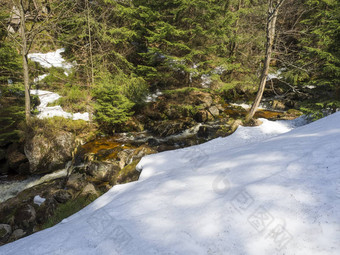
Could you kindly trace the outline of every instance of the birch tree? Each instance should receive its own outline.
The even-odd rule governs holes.
[[[257,94],[254,102],[250,110],[246,117],[245,121],[248,122],[252,119],[261,101],[265,87],[269,69],[275,34],[276,23],[279,10],[285,0],[268,0],[268,10],[266,30],[266,46],[264,63],[263,68],[261,74],[259,86]]]

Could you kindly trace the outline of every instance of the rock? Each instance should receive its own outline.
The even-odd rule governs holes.
[[[153,149],[146,145],[143,145],[134,150],[130,157],[130,162],[138,160],[147,155],[153,154],[158,152],[157,151]]]
[[[107,182],[113,181],[115,173],[119,172],[119,167],[111,163],[101,162],[96,161],[98,162],[91,162],[84,170],[86,174],[91,176],[91,181],[98,183]]]
[[[191,93],[190,91],[189,99],[190,99],[197,105],[202,105],[203,107],[207,107],[207,108],[211,106],[213,102],[212,96],[208,93],[199,91],[192,91]]]
[[[132,131],[141,132],[144,130],[144,127],[142,123],[137,120],[137,118],[133,117],[129,119],[126,124],[124,130]]]
[[[128,164],[128,160],[129,156],[128,152],[124,151],[122,151],[117,154],[117,159],[119,162],[118,164],[120,169],[124,168],[125,165]]]
[[[6,151],[2,149],[0,149],[0,161],[5,159],[6,153]]]
[[[54,199],[59,203],[65,203],[72,198],[72,194],[69,191],[65,190],[61,190],[57,191],[54,195]]]
[[[194,119],[198,122],[202,122],[200,123],[208,121],[208,120],[209,119],[208,112],[204,110],[201,110],[199,111],[195,114]]]
[[[66,184],[67,187],[76,191],[81,191],[86,184],[86,180],[85,182],[83,175],[79,173],[72,173],[68,180]],[[76,169],[73,171],[83,171],[85,170],[81,169],[76,170]]]
[[[30,166],[28,161],[25,162],[20,164],[18,168],[17,167],[17,172],[20,174],[28,174],[29,172]]]
[[[53,196],[48,196],[50,197],[47,197],[45,202],[37,209],[36,218],[36,222],[39,224],[45,223],[47,220],[53,216],[57,206],[57,202],[54,198]]]
[[[92,195],[99,196],[99,194],[97,190],[95,188],[93,184],[90,183],[86,185],[82,191],[80,195],[83,196],[87,196]]]
[[[27,159],[25,155],[16,149],[15,148],[11,148],[11,145],[7,151],[7,159],[9,167],[14,170],[18,172],[19,166],[24,163],[27,162]]]
[[[10,235],[11,235],[12,231],[12,229],[10,225],[6,224],[0,224],[0,242],[1,242],[5,243]]]
[[[215,117],[217,117],[219,115],[219,111],[218,107],[214,106],[211,107],[207,110]]]
[[[271,103],[271,107],[276,110],[280,110],[282,111],[286,109],[286,107],[284,103],[280,101],[276,100],[273,100]]]
[[[149,138],[147,141],[147,144],[150,146],[158,146],[159,145],[159,141],[157,139],[153,138]]]
[[[202,138],[208,139],[209,138],[214,137],[219,127],[202,126],[201,126],[198,131],[197,133],[197,137]]]
[[[20,229],[16,229],[16,231],[15,229],[9,239],[9,242],[11,242],[19,239],[26,235],[26,231],[25,233],[24,230]]]
[[[235,120],[231,125],[231,132],[237,131],[236,130],[240,124],[241,126],[242,124],[242,120]]]
[[[179,120],[173,121],[175,120],[171,120],[167,121],[161,121],[155,124],[157,125],[153,127],[152,131],[153,131],[163,137],[166,137],[172,135],[177,134],[183,131],[189,127],[190,125],[190,123],[185,120]]]
[[[25,204],[17,209],[14,216],[14,221],[16,225],[24,228],[28,228],[36,219],[36,212],[33,206],[29,204]]]
[[[1,163],[0,166],[0,175],[5,174],[7,174],[9,171],[9,167],[7,162],[3,163]]]
[[[140,159],[137,159],[130,164],[123,168],[119,173],[117,177],[117,184],[127,183],[130,182],[138,180],[140,173],[140,171],[137,171],[136,168],[137,165],[140,161]]]
[[[72,133],[68,132],[61,132],[53,136],[55,137],[49,137],[45,134],[37,134],[32,138],[27,140],[25,144],[25,153],[29,161],[30,165],[30,173],[38,174],[45,173],[49,173],[64,167],[66,162],[72,159],[72,153],[76,145],[75,141],[75,137]]]

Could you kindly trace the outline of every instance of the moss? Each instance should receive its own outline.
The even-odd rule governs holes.
[[[5,229],[1,229],[0,232],[0,237],[6,236],[4,235],[7,233]]]
[[[79,211],[95,200],[98,196],[91,194],[92,195],[83,196],[79,196],[73,200],[68,201],[64,204],[60,204],[57,208],[53,216],[46,222],[41,226],[41,230],[51,227],[57,224],[63,220],[64,219],[70,216]]]
[[[134,181],[137,181],[140,175],[140,172],[136,170],[136,167],[137,165],[140,161],[140,159],[136,159],[138,160],[135,160],[130,164],[124,167],[119,173],[117,179],[117,183],[123,184],[121,183],[126,183]]]
[[[287,114],[293,115],[300,116],[303,114],[301,111],[294,109],[289,109],[287,112]]]

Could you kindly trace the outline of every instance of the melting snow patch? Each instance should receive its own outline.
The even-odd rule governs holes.
[[[33,202],[39,206],[44,202],[45,202],[46,199],[41,197],[38,195],[36,196],[35,196],[33,201],[35,201]]]
[[[63,68],[67,71],[69,71],[73,66],[72,64],[65,61],[62,56],[61,53],[62,53],[66,50],[63,48],[54,52],[44,53],[36,53],[28,54],[28,59],[29,57],[32,61],[37,62],[42,66],[46,68],[57,67]]]
[[[50,118],[56,116],[73,119],[74,120],[80,120],[89,121],[89,113],[69,113],[64,111],[59,105],[50,107],[46,106],[50,103],[52,103],[61,97],[57,93],[49,92],[51,91],[37,90],[32,90],[29,92],[33,95],[38,95],[41,103],[40,104],[37,108],[38,112],[39,110],[38,118],[42,119],[45,118]]]

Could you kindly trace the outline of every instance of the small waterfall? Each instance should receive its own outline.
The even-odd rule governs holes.
[[[67,168],[42,176],[32,176],[25,180],[18,180],[10,181],[6,180],[2,181],[0,179],[0,203],[4,202],[5,201],[10,198],[14,197],[19,193],[24,190],[46,182],[61,178],[67,176],[67,171],[68,167],[65,167]]]

